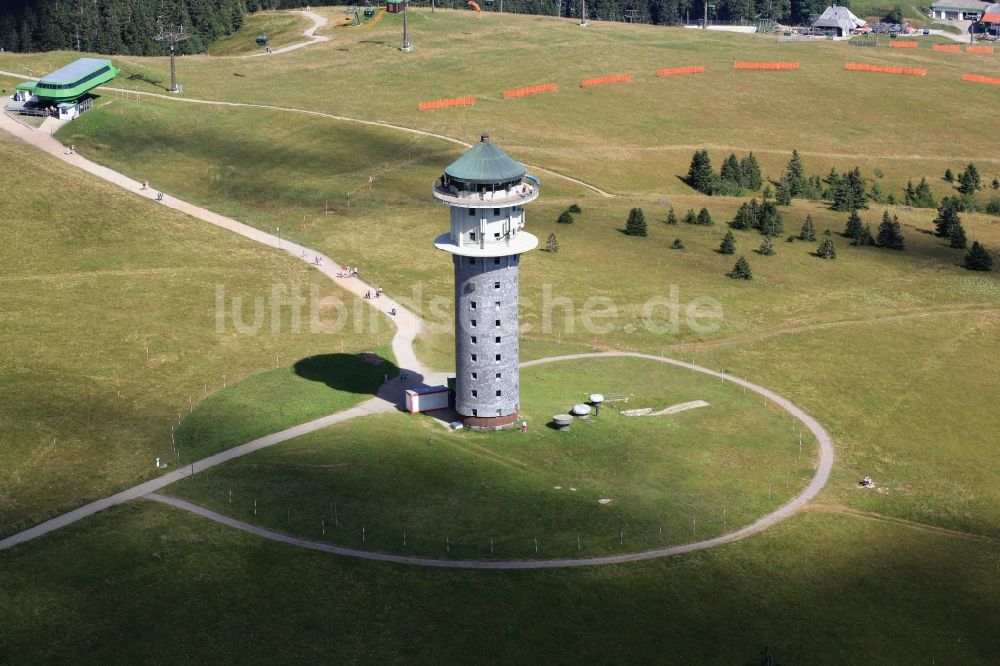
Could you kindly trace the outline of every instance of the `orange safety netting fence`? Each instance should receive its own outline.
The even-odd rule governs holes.
[[[734,62],[734,69],[743,70],[782,70],[780,71],[797,70],[800,68],[800,63],[796,62],[740,62]]]
[[[449,98],[420,102],[419,110],[429,110],[474,105],[475,101],[475,96],[464,96],[466,97]]]
[[[516,89],[511,89],[504,91],[504,98],[507,99],[548,92],[557,91],[559,87],[554,83],[553,83],[535,85]]]
[[[933,51],[946,52],[960,52],[960,45],[933,44]]]
[[[883,73],[899,74],[923,76],[927,74],[927,69],[923,68],[906,68],[895,66],[874,65],[859,63],[846,63],[845,69],[851,71],[863,71]]]
[[[966,81],[991,84],[996,85],[1000,85],[1000,78],[996,77],[989,77],[971,74],[965,74],[962,78]]]
[[[599,85],[628,82],[632,81],[632,74],[620,74],[618,75],[611,75],[592,78],[582,81],[581,86],[584,87],[589,87]]]
[[[891,41],[889,44],[890,47],[897,48],[918,48],[918,41]]]
[[[970,45],[966,47],[966,52],[979,53],[984,53],[991,54],[995,51],[992,46],[978,46]]]
[[[665,77],[670,76],[702,73],[706,70],[704,66],[689,66],[687,67],[659,69],[656,73],[658,77]]]

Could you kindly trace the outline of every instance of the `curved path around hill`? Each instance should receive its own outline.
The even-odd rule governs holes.
[[[661,363],[705,374],[751,390],[782,408],[807,428],[816,437],[819,447],[819,459],[815,475],[800,493],[776,510],[740,529],[710,539],[663,548],[605,556],[557,559],[489,560],[456,560],[400,555],[355,549],[302,538],[259,527],[218,513],[187,501],[154,493],[148,494],[146,498],[190,512],[218,523],[274,541],[331,554],[399,564],[443,568],[510,570],[566,568],[618,564],[661,558],[703,550],[740,540],[765,530],[805,507],[827,483],[834,462],[834,448],[830,436],[815,419],[786,399],[770,390],[742,379],[693,364],[661,356],[631,352],[594,352],[551,357],[521,363],[522,368],[555,362],[615,357],[635,357]]]
[[[378,299],[365,299],[366,303],[388,316],[397,327],[391,345],[398,367],[408,373],[405,381],[396,378],[383,385],[376,396],[350,409],[265,436],[185,466],[157,478],[88,504],[0,540],[0,551],[41,536],[112,506],[140,497],[214,466],[252,452],[355,417],[394,410],[401,401],[403,389],[413,386],[442,383],[445,375],[430,371],[421,364],[413,350],[413,342],[420,328],[421,320],[401,304],[386,295]],[[356,278],[337,278],[339,264],[326,255],[165,194],[162,204],[267,246],[282,250],[314,267],[341,287],[359,298],[375,288]],[[32,129],[15,121],[6,114],[0,112],[0,129],[74,166],[143,197],[155,199],[156,191],[141,189],[142,184],[119,173],[90,161],[78,154],[69,155],[65,147],[49,134]],[[395,317],[389,314],[394,307],[396,311]]]
[[[303,37],[307,37],[309,41],[301,42],[271,50],[270,53],[264,52],[256,53],[248,55],[236,56],[240,58],[249,58],[267,56],[280,54],[292,51],[321,42],[325,42],[331,39],[327,36],[319,36],[314,34],[320,29],[326,26],[328,19],[314,12],[305,10],[295,10],[288,13],[303,15],[313,21],[313,25],[303,32]]]
[[[399,367],[407,372],[408,380],[394,379],[382,387],[377,396],[353,408],[263,437],[206,458],[152,480],[99,500],[0,540],[0,551],[37,538],[110,507],[144,496],[193,512],[221,523],[277,541],[321,551],[373,560],[426,566],[475,569],[531,569],[588,566],[629,562],[663,557],[701,550],[738,540],[759,532],[792,515],[818,494],[828,480],[834,458],[832,439],[817,421],[786,399],[771,391],[742,379],[693,364],[661,356],[631,352],[600,352],[551,357],[522,363],[522,368],[558,361],[608,357],[633,357],[647,359],[706,374],[742,386],[759,394],[783,408],[812,432],[819,443],[819,459],[815,476],[801,493],[775,511],[740,529],[712,539],[660,549],[602,557],[550,560],[471,561],[410,557],[358,550],[293,537],[243,523],[195,505],[156,494],[157,490],[209,468],[281,442],[360,416],[390,411],[398,407],[405,387],[441,383],[445,376],[429,372],[416,357],[412,345],[421,323],[417,316],[389,297],[365,301],[386,314],[395,307],[396,331],[391,344]],[[373,288],[356,278],[338,278],[339,263],[301,245],[261,231],[232,219],[164,194],[162,201],[164,205],[268,246],[283,250],[315,267],[340,286],[359,297]],[[142,189],[140,183],[76,154],[70,154],[52,135],[23,126],[5,114],[0,114],[0,129],[72,165],[146,198],[154,198],[156,192]]]

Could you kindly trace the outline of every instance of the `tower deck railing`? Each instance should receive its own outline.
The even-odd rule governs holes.
[[[538,195],[538,188],[525,182],[509,190],[483,191],[461,191],[453,187],[446,187],[437,182],[433,190],[435,198],[445,204],[463,207],[502,207],[520,205],[533,201]]]

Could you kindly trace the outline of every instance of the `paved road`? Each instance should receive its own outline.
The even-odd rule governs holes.
[[[618,564],[667,557],[711,548],[743,539],[760,532],[787,518],[802,508],[819,493],[828,480],[834,462],[834,448],[831,438],[817,421],[785,398],[765,388],[742,379],[693,364],[656,355],[628,352],[606,352],[577,354],[545,358],[522,363],[521,368],[562,361],[615,357],[632,357],[650,360],[702,373],[746,388],[763,396],[789,413],[813,433],[819,444],[819,460],[815,474],[808,485],[796,496],[773,512],[738,530],[710,539],[670,547],[616,555],[583,558],[508,560],[455,560],[398,555],[360,550],[291,536],[249,524],[226,516],[186,501],[153,493],[146,498],[197,514],[218,523],[271,540],[317,551],[369,560],[409,565],[443,568],[511,570],[564,568]]]

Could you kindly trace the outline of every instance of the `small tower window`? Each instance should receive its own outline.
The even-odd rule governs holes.
[[[500,336],[496,336],[498,337],[495,337],[495,343],[500,343],[501,341],[501,340]]]
[[[498,372],[495,374],[495,378],[498,379],[500,379],[502,375],[502,373]]]
[[[474,216],[475,214],[475,210],[471,208],[469,210],[468,208],[469,214],[469,216]]]
[[[471,391],[471,396],[474,397],[478,397],[478,391],[474,389],[472,390]]]
[[[494,284],[494,288],[496,289],[500,289],[501,283],[498,281],[497,280]]]
[[[478,343],[477,342],[477,336],[471,336],[471,342],[474,344]]]
[[[471,359],[473,362],[477,361],[477,354],[473,353],[472,355],[471,353]]]
[[[501,306],[501,305],[500,301],[495,301],[495,308],[499,310]]]
[[[500,389],[496,390],[496,396],[499,397],[501,396],[502,392],[503,391],[499,390]]]
[[[478,409],[472,409],[472,416],[475,417],[478,415],[477,410]]]
[[[494,238],[495,240],[499,240],[501,236],[502,235],[498,232],[494,233]]]
[[[471,319],[470,322],[471,327],[475,327],[477,326],[477,322],[475,319]]]
[[[477,306],[476,302],[474,301],[470,301],[470,308],[473,310],[475,310]]]
[[[501,362],[501,354],[496,354],[495,356],[495,360],[499,362],[500,360]]]
[[[495,319],[495,326],[500,327],[501,325],[501,320],[497,319],[496,321]]]
[[[471,379],[475,380],[478,379],[478,373],[476,372],[472,372],[471,375]]]
[[[496,265],[500,265],[501,262],[499,257],[495,257],[494,260],[494,264]]]
[[[474,231],[470,231],[469,234],[470,240],[475,241],[476,239],[476,232]]]
[[[500,213],[500,209],[498,208],[494,208],[493,210],[493,214],[495,215],[499,215]]]
[[[475,258],[473,257],[468,257],[468,263],[471,265],[475,264]]]

